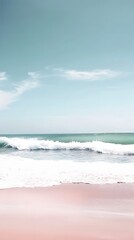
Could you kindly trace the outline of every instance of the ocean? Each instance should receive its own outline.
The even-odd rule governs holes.
[[[0,189],[18,187],[36,187],[51,186],[63,183],[85,183],[94,184],[117,183],[134,183],[134,133],[116,133],[108,134],[102,133],[104,134],[47,134],[7,135],[0,135]]]

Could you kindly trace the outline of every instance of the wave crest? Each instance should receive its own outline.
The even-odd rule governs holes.
[[[87,150],[96,152],[101,153],[108,154],[127,155],[134,155],[134,144],[125,145],[119,144],[107,143],[99,141],[85,142],[73,142],[75,141],[69,142],[64,142],[48,140],[44,140],[35,138],[16,138],[0,137],[0,148],[4,147],[5,148],[13,148],[19,150]]]

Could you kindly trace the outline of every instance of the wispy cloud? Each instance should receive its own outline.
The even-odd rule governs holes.
[[[0,81],[3,80],[7,80],[7,76],[6,72],[0,72]]]
[[[39,82],[40,76],[33,72],[31,73],[33,74],[29,73],[28,72],[28,77],[27,79],[20,82],[19,84],[15,85],[14,86],[13,90],[11,91],[0,91],[0,109],[3,109],[10,105],[12,103],[18,100],[19,97],[26,92],[30,90],[39,86]]]
[[[74,69],[70,70],[67,70],[59,68],[55,68],[54,71],[58,73],[59,73],[59,75],[66,78],[66,79],[75,80],[86,80],[91,81],[102,80],[116,77],[120,75],[121,73],[117,71],[115,71],[108,69],[99,69],[88,71],[79,71]]]
[[[28,76],[33,79],[37,79],[35,80],[43,78],[44,76],[39,72],[28,72]]]

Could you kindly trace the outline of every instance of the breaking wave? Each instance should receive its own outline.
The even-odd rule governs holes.
[[[87,150],[105,154],[109,154],[126,155],[134,155],[134,144],[125,144],[127,145],[120,144],[108,143],[99,141],[85,142],[78,142],[74,141],[70,142],[64,142],[48,140],[44,140],[36,138],[18,138],[16,137],[12,138],[4,137],[0,137],[0,148],[13,148],[19,150]]]

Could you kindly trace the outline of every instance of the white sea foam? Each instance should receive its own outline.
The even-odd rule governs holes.
[[[88,150],[102,153],[109,154],[125,155],[129,155],[134,154],[134,144],[130,144],[126,145],[109,143],[102,142],[98,141],[86,142],[63,142],[48,140],[43,140],[35,138],[16,138],[0,137],[0,143],[3,143],[5,147],[11,147],[20,150],[41,150],[39,149],[46,150]]]
[[[99,162],[82,161],[62,160],[35,160],[28,158],[21,157],[17,156],[13,156],[12,154],[0,154],[0,188],[22,187],[49,186],[56,185],[61,183],[66,183],[79,182],[95,184],[106,183],[128,182],[130,183],[134,182],[134,163],[130,162],[129,163]]]

